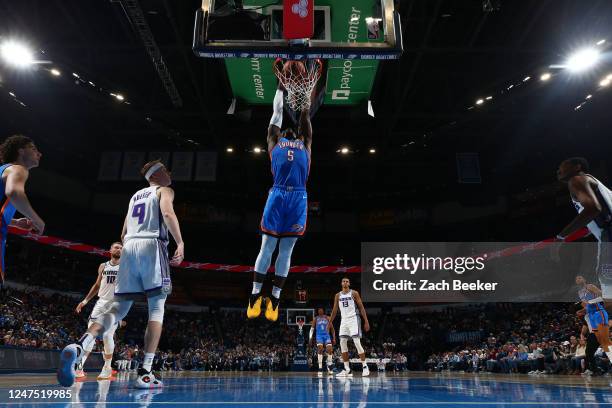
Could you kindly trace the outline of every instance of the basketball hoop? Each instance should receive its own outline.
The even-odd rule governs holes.
[[[296,73],[291,70],[283,70],[284,65],[282,58],[277,58],[273,65],[273,69],[281,84],[287,91],[287,102],[292,110],[299,111],[310,108],[312,91],[321,75],[323,65],[320,59],[315,59],[309,64],[304,63],[305,69],[305,73]]]
[[[296,323],[298,327],[298,331],[299,335],[302,335],[303,333],[303,328],[305,324],[305,320],[301,319],[298,319]]]

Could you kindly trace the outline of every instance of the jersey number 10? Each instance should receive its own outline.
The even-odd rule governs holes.
[[[107,278],[107,284],[113,284],[115,282],[116,278],[116,276],[112,275],[108,275]]]

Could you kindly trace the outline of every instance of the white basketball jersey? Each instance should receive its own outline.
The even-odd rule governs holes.
[[[113,266],[108,260],[104,265],[102,276],[98,293],[98,297],[101,299],[108,300],[112,299],[114,296],[116,280],[119,269],[119,264]]]
[[[339,306],[341,314],[341,318],[343,319],[355,317],[357,313],[356,308],[355,302],[352,295],[353,291],[351,290],[347,293],[339,292]]]
[[[602,210],[593,221],[592,221],[586,226],[596,239],[601,241],[602,237],[602,233],[604,229],[610,228],[612,221],[612,192],[602,183],[591,175],[586,175],[596,181],[597,185],[594,192],[602,208]],[[574,205],[578,213],[581,213],[584,209],[581,203],[571,196]]]
[[[152,186],[140,190],[132,196],[128,209],[127,220],[127,232],[125,237],[125,241],[135,238],[156,238],[167,241],[168,237],[167,227],[164,222],[161,212],[160,205],[160,200],[157,194],[158,186]]]

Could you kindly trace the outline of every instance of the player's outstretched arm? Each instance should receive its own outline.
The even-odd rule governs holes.
[[[273,114],[268,128],[267,143],[269,153],[277,143],[280,137],[283,118],[283,101],[284,95],[283,91],[279,88],[276,92],[273,103]]]
[[[592,284],[587,284],[587,289],[598,297],[602,296],[602,291],[596,286]]]
[[[570,193],[585,209],[575,217],[573,221],[568,224],[558,235],[562,237],[566,237],[571,234],[584,227],[596,217],[601,212],[602,207],[591,187],[587,176],[578,175],[571,178],[568,183]]]
[[[160,193],[160,208],[165,222],[177,245],[177,248],[173,257],[170,263],[177,265],[183,261],[184,257],[184,244],[181,233],[179,222],[173,207],[174,191],[168,187],[162,187],[159,189]]]
[[[104,263],[99,265],[97,278],[94,284],[93,284],[85,298],[78,304],[75,310],[77,314],[81,312],[82,308],[93,298],[100,288],[103,270],[104,270]]]
[[[360,293],[354,290],[353,291],[353,295],[356,303],[359,309],[360,313],[363,318],[364,322],[364,331],[368,332],[370,328],[369,323],[366,312],[359,294]]]
[[[24,167],[20,165],[13,165],[8,170],[5,193],[15,207],[17,211],[32,221],[34,231],[39,234],[44,233],[45,224],[41,217],[38,215],[32,207],[25,192],[25,184],[28,178],[29,174],[28,170]]]
[[[304,144],[306,148],[309,152],[311,150],[312,140],[312,126],[310,118],[310,109],[305,109],[300,112],[298,135],[304,136]]]
[[[333,322],[336,316],[338,309],[339,294],[337,293],[334,298],[334,300],[332,312],[330,316],[330,323],[334,323]]]

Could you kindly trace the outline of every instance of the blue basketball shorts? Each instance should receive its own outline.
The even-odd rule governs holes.
[[[295,189],[272,187],[269,192],[268,198],[266,203],[260,225],[261,231],[266,234],[277,237],[294,236],[301,236],[305,233],[307,220],[307,194],[305,189]]]
[[[604,307],[603,303],[598,303],[596,304],[587,304],[586,311],[587,312],[585,318],[589,327],[591,331],[595,332],[600,325],[608,326],[608,314]]]
[[[332,344],[331,338],[329,334],[330,333],[323,333],[321,334],[317,334],[316,337],[316,344],[324,344],[322,345]]]

